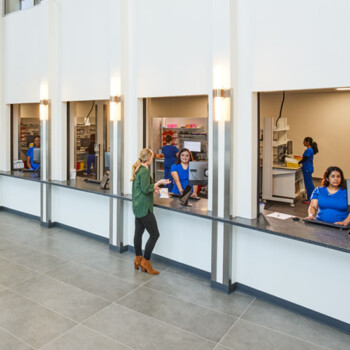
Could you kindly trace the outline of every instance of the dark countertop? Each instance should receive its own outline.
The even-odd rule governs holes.
[[[200,217],[209,220],[213,220],[225,223],[259,231],[321,246],[328,248],[350,253],[350,239],[349,230],[341,230],[333,228],[316,225],[306,224],[301,220],[296,222],[291,219],[282,220],[265,216],[271,211],[264,211],[264,215],[260,215],[255,219],[247,219],[239,217],[229,218],[220,217],[207,210],[208,206],[208,199],[203,199],[196,201],[188,201],[193,206],[185,207],[181,205],[178,198],[161,199],[155,193],[154,200],[154,206],[163,209],[180,213]],[[31,173],[15,171],[16,172],[0,172],[0,175],[9,176],[39,182],[90,193],[131,201],[131,195],[113,195],[110,189],[102,190],[97,184],[87,183],[84,179],[79,177],[75,180],[61,181],[42,181]]]
[[[32,172],[26,172],[19,170],[16,170],[12,171],[0,171],[0,175],[11,177],[13,177],[31,181],[40,182],[40,177],[38,173]]]

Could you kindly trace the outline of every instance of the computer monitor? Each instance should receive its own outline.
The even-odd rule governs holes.
[[[204,161],[196,161],[194,162],[189,162],[189,185],[207,185],[208,183],[208,162]]]
[[[184,141],[184,148],[187,148],[189,151],[194,152],[201,152],[201,142],[199,141]]]
[[[110,152],[105,152],[105,170],[110,170]]]
[[[33,151],[33,163],[36,164],[40,164],[40,148],[34,148]]]

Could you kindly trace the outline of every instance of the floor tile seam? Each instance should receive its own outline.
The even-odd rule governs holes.
[[[106,338],[112,341],[113,341],[113,343],[119,344],[128,348],[131,350],[135,350],[127,345],[117,341],[112,338],[101,333],[79,322],[80,323],[78,323],[69,329],[65,331],[50,341],[44,345],[38,350],[43,349],[50,344],[61,338],[65,335],[70,332],[75,328],[79,326],[86,328],[86,329]]]
[[[27,278],[26,279],[14,284],[8,286],[7,289],[11,289],[17,286],[22,283],[28,282],[29,281],[35,277],[37,276],[32,277],[34,276]],[[38,273],[37,275],[39,275]]]
[[[126,295],[125,295],[119,298],[114,302],[113,302],[108,305],[107,305],[94,313],[88,317],[88,318],[83,321],[79,322],[84,325],[86,325],[84,324],[97,314],[101,312],[107,308],[115,304],[116,304],[116,302],[125,296],[131,293],[133,291],[128,292]],[[137,289],[141,287],[142,286],[138,286],[138,287],[135,288]]]
[[[12,336],[23,343],[28,346],[32,349],[34,350],[35,348],[24,340],[12,333],[8,330],[5,328],[1,326],[0,325],[0,329],[7,333],[8,334]]]
[[[153,276],[150,280],[144,282],[140,285],[137,286],[137,287],[130,291],[126,294],[120,297],[116,300],[112,303],[118,305],[121,305],[116,303],[120,302],[119,301],[126,297],[130,294],[144,286],[147,282],[151,281],[157,276]]]
[[[60,334],[54,338],[50,340],[50,341],[43,345],[37,350],[39,350],[44,348],[55,341],[63,336],[72,330],[80,325],[80,323],[76,323],[78,324],[72,325],[74,326],[70,328]]]
[[[68,262],[70,263],[74,263],[83,267],[86,268],[90,269],[96,272],[98,272],[106,276],[107,277],[111,277],[114,279],[121,280],[119,281],[127,282],[132,284],[136,284],[138,286],[142,285],[137,282],[125,279],[115,275],[111,274],[108,273],[102,270],[97,269],[90,266],[77,261],[72,260]],[[49,271],[55,271],[53,270],[55,269],[51,270]]]
[[[6,260],[7,261],[18,266],[23,267],[28,270],[29,270],[38,274],[40,274],[40,273],[36,271],[31,268],[17,262],[13,261],[8,258],[2,257],[0,257],[0,259]]]
[[[99,247],[99,249],[94,249],[90,248],[78,255],[81,255],[89,253],[95,253],[104,250],[108,248],[107,246],[103,247]],[[59,243],[63,243],[68,245],[70,244],[65,241],[62,241],[58,239],[51,237],[53,236],[47,236],[49,237],[45,237],[37,238],[31,241],[38,240],[42,240],[46,238],[49,238]],[[25,246],[35,250],[40,251],[42,252],[42,248],[37,248],[30,245],[31,246]],[[65,259],[61,257],[54,254],[48,253],[45,250],[44,253],[55,256],[56,257],[61,259]],[[73,251],[75,248],[76,247],[73,247]],[[24,245],[23,243],[22,245]]]
[[[95,329],[88,326],[89,325],[82,324],[80,325],[86,328],[90,331],[92,331],[114,342],[115,343],[119,344],[126,347],[127,348],[131,350],[135,350],[135,349],[128,345],[114,339],[107,335],[102,333]]]
[[[86,268],[89,268],[97,272],[98,272],[102,273],[108,277],[112,277],[120,280],[126,282],[130,283],[135,284],[138,286],[141,286],[143,283],[142,284],[139,282],[126,279],[110,273],[108,273],[103,270],[98,269],[82,263],[77,261],[73,261],[73,260],[69,262],[71,262],[75,263]]]
[[[49,276],[51,275],[46,275],[46,273],[40,273],[39,275],[46,277],[52,280],[67,286],[72,287],[78,290],[96,297],[104,301],[109,303],[113,303],[113,301],[111,301],[100,296],[91,292],[76,286],[66,282],[60,280],[55,278],[56,277]]]
[[[22,245],[33,250],[41,253],[41,255],[48,255],[53,257],[59,259],[63,260],[68,261],[68,259],[62,257],[51,253],[49,253],[40,249],[30,246],[25,245],[21,243],[20,245]]]
[[[104,308],[109,306],[113,304],[114,302],[103,298],[96,295],[92,293],[66,283],[46,275],[42,274],[40,275],[42,275],[49,278],[67,285],[71,287],[73,287],[77,289],[100,299],[108,303]],[[79,321],[73,320],[69,318],[69,317],[59,313],[59,312],[50,309],[50,308],[43,304],[38,303],[39,305],[44,307],[50,310],[75,322],[76,323],[80,323]],[[37,302],[25,296],[19,292],[15,290],[14,290],[9,287],[8,289],[9,289],[13,292],[14,292],[27,299],[33,302]],[[98,312],[102,309],[100,309],[94,313]],[[80,322],[84,322],[86,320],[84,320]],[[26,281],[27,283],[30,279]],[[21,282],[24,283],[26,282]]]
[[[196,283],[201,285],[210,286],[210,280],[209,280],[206,282],[202,281],[204,282],[198,280],[194,278],[189,277],[184,275],[180,275],[174,272],[166,270],[165,273],[166,271],[169,275],[170,274],[177,276],[179,278],[183,278],[192,282],[196,282]],[[171,267],[170,268],[171,270]]]
[[[292,335],[276,329],[271,328],[249,320],[242,318],[243,321],[247,322],[259,327],[273,332],[279,334],[283,335],[288,337],[302,342],[305,343],[316,346],[317,347],[328,350],[332,350],[333,349],[319,344],[317,344],[312,342]]]
[[[49,307],[31,299],[27,297],[16,291],[9,288],[10,291],[27,300],[49,311],[74,323],[74,324],[78,324],[81,322],[72,319],[68,316],[64,315],[59,312],[54,310]]]
[[[187,299],[183,299],[177,296],[163,292],[145,285],[143,287],[148,289],[152,291],[155,291],[166,296],[168,296],[184,302],[187,302],[194,305],[210,311],[221,314],[227,316],[228,316],[232,317],[236,319],[240,316],[237,316],[227,313],[213,309],[205,305],[197,303],[191,300]]]
[[[41,274],[46,273],[64,265],[70,262],[66,260],[62,263],[61,263],[52,269],[47,270],[43,272],[39,272],[28,266],[18,262],[14,260],[12,260],[8,258],[3,258],[12,263],[16,264],[25,268],[29,270],[38,274]],[[50,256],[57,258],[61,260],[65,260],[63,259],[56,256],[50,255]],[[42,254],[44,255],[48,255],[50,254]]]
[[[161,323],[167,326],[178,330],[186,333],[197,338],[204,340],[213,344],[217,345],[217,343],[216,342],[212,340],[201,336],[190,331],[179,327],[149,315],[143,313],[137,310],[133,309],[121,304],[116,304],[119,306],[123,307],[127,309],[143,316],[151,319]]]
[[[248,310],[255,300],[257,298],[253,298],[253,299],[241,314],[235,321],[230,328],[223,336],[220,340],[217,345],[213,350],[214,350],[219,346],[220,346],[223,340],[235,326],[239,321],[244,313]]]

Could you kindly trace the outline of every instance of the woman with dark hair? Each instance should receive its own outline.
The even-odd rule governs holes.
[[[166,179],[170,179],[168,180],[172,182],[169,185],[163,186],[171,190],[172,188],[172,183],[173,180],[171,174],[170,175],[171,166],[176,163],[179,150],[176,146],[172,145],[173,137],[170,135],[166,135],[166,140],[165,138],[166,143],[167,144],[162,147],[162,152],[164,156],[164,178]]]
[[[331,166],[325,172],[322,180],[321,187],[317,187],[313,192],[311,198],[311,202],[308,211],[308,215],[307,219],[323,221],[340,225],[347,226],[350,224],[350,215],[347,211],[347,192],[343,172],[339,167]]]
[[[302,164],[302,168],[304,179],[305,186],[307,194],[307,199],[308,200],[303,203],[310,204],[310,198],[313,191],[315,187],[314,186],[312,179],[312,174],[314,171],[313,161],[314,155],[315,155],[319,152],[318,149],[317,143],[313,141],[314,140],[310,137],[305,137],[303,144],[307,148],[303,154],[303,157],[301,161],[299,161],[299,164]]]
[[[176,164],[172,165],[171,170],[171,176],[173,177],[174,181],[172,192],[176,194],[182,194],[184,190],[189,183],[189,161],[193,161],[193,157],[191,152],[188,149],[184,148],[179,152]],[[198,186],[193,186],[193,192],[192,197],[197,197]]]

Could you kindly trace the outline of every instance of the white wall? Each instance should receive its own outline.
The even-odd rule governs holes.
[[[40,183],[35,182],[33,181],[23,180],[16,178],[1,176],[0,179],[0,200],[1,206],[39,217],[40,217]]]
[[[4,83],[5,103],[9,104],[14,103],[39,102],[40,98],[40,85],[42,66],[46,62],[45,57],[45,51],[48,49],[42,45],[41,37],[41,33],[44,29],[42,23],[42,19],[47,13],[42,5],[22,11],[18,11],[7,15],[3,18],[4,24],[4,49],[2,53],[4,56],[4,66],[6,67],[4,75]]]
[[[62,101],[71,101],[105,99],[109,99],[110,91],[110,54],[111,50],[110,35],[110,4],[111,0],[102,0],[98,1],[90,0],[57,0],[59,13],[59,27],[62,49],[60,53],[60,57],[62,80]],[[115,42],[114,45],[119,46],[119,42]]]
[[[138,97],[151,97],[207,94],[211,88],[210,84],[211,78],[211,24],[212,0],[207,0],[135,0],[135,37],[131,38],[135,41],[137,91]]]
[[[347,34],[350,30],[350,24],[348,17],[350,10],[350,2],[346,0],[329,1],[325,0],[310,0],[306,1],[300,0],[290,1],[268,0],[238,0],[245,3],[249,10],[249,16],[241,19],[250,23],[251,30],[251,63],[252,77],[251,82],[253,91],[280,90],[344,86],[348,86],[350,82],[350,68],[348,62],[350,54],[350,39]]]
[[[55,186],[52,186],[52,222],[57,222],[104,237],[109,238],[109,198],[107,197]]]
[[[289,239],[242,228],[236,226],[237,242],[236,259],[233,266],[237,273],[237,282],[297,304],[350,324],[350,317],[349,308],[345,307],[350,291],[350,281],[345,277],[348,273],[350,261],[350,255],[339,251]]]

